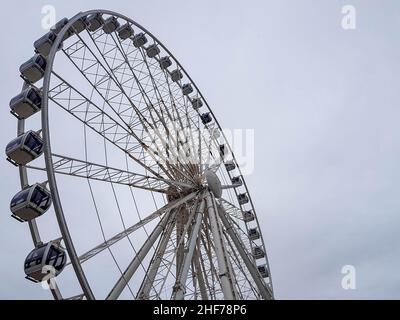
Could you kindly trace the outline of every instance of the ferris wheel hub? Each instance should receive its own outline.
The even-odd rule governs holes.
[[[203,174],[205,175],[205,179],[209,189],[214,195],[216,198],[220,198],[222,194],[222,186],[219,178],[217,175],[217,174],[210,170],[208,170]]]

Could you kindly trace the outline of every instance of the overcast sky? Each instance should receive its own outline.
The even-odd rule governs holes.
[[[174,54],[198,85],[223,127],[255,129],[255,171],[246,178],[256,208],[267,247],[277,299],[400,298],[400,232],[399,162],[400,158],[399,101],[400,48],[398,38],[400,27],[400,4],[397,0],[341,1],[282,0],[270,1],[172,1],[49,1],[7,1],[2,4],[4,14],[1,20],[1,103],[4,115],[0,119],[2,133],[0,140],[3,147],[15,135],[16,121],[8,113],[8,101],[20,90],[19,65],[32,55],[32,42],[45,32],[41,27],[41,8],[47,4],[54,4],[58,18],[70,17],[80,11],[96,8],[110,9],[131,17],[155,34]],[[0,217],[0,298],[50,298],[49,293],[24,279],[22,264],[32,245],[27,226],[9,218],[9,200],[19,187],[18,171],[3,159],[0,163],[1,172]],[[353,5],[356,10],[356,30],[344,30],[341,25],[343,5]],[[356,270],[356,290],[343,290],[341,268],[352,264]]]

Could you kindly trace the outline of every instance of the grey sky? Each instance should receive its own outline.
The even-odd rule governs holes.
[[[15,135],[16,121],[8,113],[8,102],[22,87],[17,67],[32,55],[32,43],[44,32],[40,25],[42,5],[54,4],[59,18],[92,8],[112,9],[134,19],[155,34],[174,54],[199,86],[224,128],[255,128],[255,172],[246,178],[258,213],[270,260],[276,299],[303,298],[400,298],[400,236],[398,232],[400,200],[398,193],[400,145],[399,117],[400,55],[398,32],[400,25],[400,5],[398,1],[296,1],[174,1],[71,1],[16,1],[4,3],[1,34],[2,93],[0,97],[4,112],[1,121],[2,132],[0,145],[4,146]],[[10,198],[18,189],[18,171],[4,160],[0,164],[2,174],[0,202],[0,248],[2,255],[0,270],[0,298],[50,298],[49,293],[24,279],[22,263],[32,246],[27,226],[10,219],[8,207]],[[357,11],[357,29],[345,31],[341,27],[341,7],[347,4],[354,5]],[[341,267],[348,264],[355,265],[357,273],[357,290],[341,289]]]

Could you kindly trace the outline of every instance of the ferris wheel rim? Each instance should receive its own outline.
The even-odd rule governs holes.
[[[184,68],[169,50],[165,47],[161,41],[145,28],[130,18],[118,13],[108,10],[97,9],[99,10],[91,10],[79,13],[70,19],[60,32],[56,39],[47,59],[47,67],[44,75],[43,86],[42,124],[44,146],[44,156],[46,165],[46,169],[50,188],[52,195],[53,203],[59,226],[69,255],[77,277],[85,294],[88,299],[94,299],[95,297],[87,280],[75,249],[68,227],[62,207],[61,201],[57,186],[57,180],[54,170],[51,150],[50,129],[48,112],[49,92],[50,80],[58,46],[61,44],[63,36],[76,20],[89,15],[98,13],[116,16],[129,22],[144,31],[156,41],[173,59],[195,88],[205,104],[205,105],[212,115],[226,142],[228,142],[219,123],[212,110],[196,84]],[[229,144],[226,144],[231,152],[233,159],[242,178],[244,187],[249,198],[250,204],[255,215],[257,226],[259,226],[257,215],[246,182]],[[263,236],[261,232],[261,238],[262,246],[265,248]],[[270,274],[270,284],[272,290],[272,279]],[[266,261],[270,272],[268,260],[266,255]]]

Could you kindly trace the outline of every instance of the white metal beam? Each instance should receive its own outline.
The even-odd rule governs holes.
[[[234,244],[245,264],[257,286],[258,289],[263,298],[267,300],[273,299],[272,291],[268,287],[261,276],[256,267],[245,250],[244,244],[243,244],[238,236],[235,231],[232,225],[227,218],[225,210],[222,206],[218,206],[218,210],[221,220],[225,227],[227,232],[231,238]]]
[[[204,211],[205,203],[202,199],[196,210],[195,223],[189,238],[187,246],[185,249],[185,253],[183,261],[183,265],[177,278],[172,297],[172,299],[177,300],[183,300],[186,290],[186,282],[188,274],[189,269],[192,262],[193,255],[195,247],[197,242],[198,236],[202,222]]]
[[[212,199],[212,195],[209,193],[206,198],[208,215],[210,221],[210,225],[213,238],[214,242],[214,246],[216,254],[218,265],[219,276],[221,283],[221,285],[225,300],[234,300],[234,290],[231,282],[229,270],[225,258],[223,245],[223,240],[222,236],[218,227],[218,223],[213,201]]]
[[[132,277],[153,245],[160,235],[165,228],[173,211],[169,211],[166,215],[163,216],[159,223],[151,233],[137,253],[134,258],[128,266],[112,289],[106,298],[106,300],[116,300],[120,295],[125,288]]]

